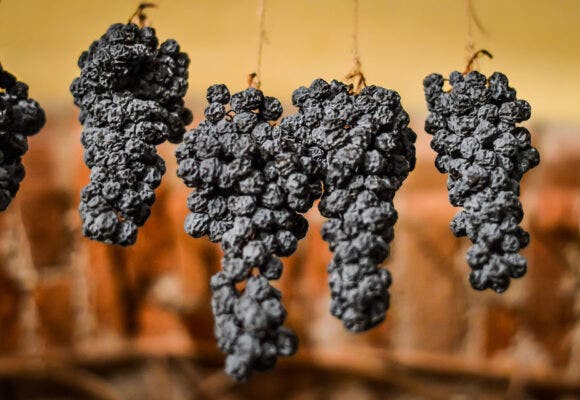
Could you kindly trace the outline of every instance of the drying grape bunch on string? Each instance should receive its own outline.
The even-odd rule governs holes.
[[[473,244],[467,253],[467,261],[472,270],[469,277],[473,289],[482,290],[489,288],[497,292],[503,292],[508,288],[511,279],[523,276],[527,268],[526,259],[517,252],[529,244],[529,234],[519,226],[524,214],[519,197],[521,179],[528,170],[538,165],[540,160],[539,153],[531,144],[531,136],[527,128],[516,125],[531,118],[531,108],[529,102],[516,98],[516,91],[510,86],[506,75],[496,72],[488,77],[477,71],[472,71],[473,64],[482,54],[491,58],[489,51],[481,50],[471,55],[464,73],[455,70],[449,76],[450,90],[444,90],[445,79],[439,74],[432,74],[426,77],[423,83],[429,114],[425,123],[425,131],[432,135],[431,146],[437,153],[435,164],[439,172],[448,174],[449,201],[452,205],[464,208],[451,221],[451,228],[456,237],[467,236]],[[474,48],[470,25],[473,18],[473,11],[468,1],[468,52]]]
[[[198,127],[186,134],[176,153],[179,164],[178,175],[188,186],[196,188],[187,199],[190,212],[185,221],[185,232],[194,237],[208,236],[211,241],[220,242],[223,250],[222,270],[211,278],[212,307],[215,318],[215,331],[219,346],[226,354],[226,372],[238,380],[246,380],[253,370],[265,370],[274,366],[277,356],[287,356],[296,352],[297,338],[290,330],[282,326],[286,316],[279,291],[270,285],[269,281],[279,279],[282,272],[282,264],[279,258],[291,255],[296,250],[298,241],[305,236],[309,224],[299,213],[308,210],[320,193],[320,183],[308,173],[314,164],[308,158],[300,157],[300,149],[277,127],[270,124],[281,116],[282,108],[278,99],[266,96],[258,89],[251,87],[230,97],[229,90],[223,85],[213,85],[207,91],[209,105],[205,112],[206,120],[201,122]],[[244,281],[246,286],[241,292],[235,286]]]
[[[25,170],[21,159],[28,149],[28,137],[38,133],[45,123],[45,113],[36,101],[28,97],[28,85],[18,80],[0,65],[0,211],[5,211],[16,194],[25,175]]]
[[[332,299],[331,313],[342,320],[347,329],[357,332],[370,329],[384,320],[389,301],[390,273],[379,266],[389,254],[389,245],[394,237],[394,225],[398,216],[393,204],[394,195],[415,165],[414,132],[408,127],[409,117],[402,107],[397,92],[376,86],[367,86],[358,93],[350,86],[337,81],[327,82],[318,78],[310,86],[297,89],[293,95],[293,102],[299,109],[299,113],[286,119],[280,126],[291,125],[297,139],[319,165],[320,177],[324,184],[324,191],[319,207],[321,214],[329,219],[323,226],[322,234],[333,252],[333,258],[328,268]]]
[[[91,170],[90,183],[82,190],[80,209],[84,235],[94,240],[125,246],[133,244],[137,237],[138,228],[146,222],[155,199],[155,189],[160,185],[165,169],[165,162],[157,153],[156,146],[166,141],[177,143],[181,141],[186,125],[192,121],[191,111],[184,106],[183,98],[188,88],[188,67],[190,60],[175,40],[169,39],[159,45],[155,30],[150,27],[140,27],[130,22],[126,24],[114,24],[80,56],[78,63],[82,74],[73,81],[70,89],[76,105],[81,109],[79,119],[83,126],[81,141],[85,149],[84,161]],[[142,25],[144,20],[142,10],[150,4],[141,5],[137,14]]]
[[[507,289],[511,278],[520,278],[526,271],[526,260],[517,252],[529,243],[529,234],[519,226],[524,214],[519,198],[520,182],[524,173],[539,164],[539,153],[531,144],[530,131],[516,124],[530,118],[531,110],[529,103],[516,97],[516,91],[510,87],[506,75],[497,72],[488,77],[476,71],[471,71],[464,75],[456,70],[450,74],[449,81],[452,86],[450,91],[443,91],[444,79],[440,74],[429,75],[424,81],[425,93],[430,113],[425,124],[426,131],[433,136],[431,147],[437,152],[436,167],[440,172],[449,174],[448,181],[449,199],[452,205],[465,208],[456,215],[451,224],[451,229],[456,236],[468,236],[473,244],[467,254],[467,261],[472,270],[470,277],[471,285],[478,290],[489,288],[501,293]]]
[[[321,191],[316,165],[284,129],[272,124],[282,116],[283,108],[278,99],[264,95],[260,88],[261,53],[264,37],[264,8],[262,3],[261,8],[259,46],[257,72],[250,75],[248,88],[231,96],[226,85],[217,84],[209,87],[206,98],[209,104],[205,111],[205,120],[185,135],[183,143],[177,148],[178,175],[186,185],[195,189],[188,198],[189,213],[184,223],[186,232],[193,237],[207,236],[213,242],[220,242],[223,251],[222,270],[211,278],[212,308],[215,319],[215,334],[220,348],[226,355],[225,371],[237,380],[244,381],[255,371],[263,371],[273,367],[279,356],[290,356],[297,350],[298,340],[295,334],[283,325],[286,315],[279,290],[270,285],[270,281],[279,279],[282,273],[281,257],[289,256],[296,250],[298,242],[307,233],[308,223],[301,213],[311,208]],[[236,286],[244,282],[242,291]]]
[[[330,308],[333,315],[342,320],[346,328],[355,332],[371,329],[384,320],[389,304],[390,273],[379,266],[388,257],[397,215],[393,203],[394,195],[415,165],[415,133],[408,127],[409,116],[402,106],[398,92],[374,85],[366,87],[366,80],[362,72],[358,48],[358,2],[354,1],[353,68],[346,78],[351,84],[317,79],[308,87],[297,88],[292,97],[293,104],[299,108],[298,113],[285,119],[280,126],[289,125],[288,130],[317,164],[324,190],[318,209],[328,220],[323,227],[322,234],[334,255],[328,269],[332,299]]]

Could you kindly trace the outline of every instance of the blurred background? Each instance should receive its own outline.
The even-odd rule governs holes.
[[[193,240],[182,231],[187,190],[175,176],[174,146],[166,143],[159,148],[169,167],[151,215],[133,248],[118,249],[82,238],[77,207],[79,190],[88,182],[88,171],[82,162],[81,129],[67,86],[78,73],[76,58],[114,22],[125,22],[140,2],[112,0],[1,0],[0,5],[0,63],[31,87],[31,95],[47,109],[48,125],[30,141],[30,150],[24,158],[27,174],[16,199],[0,217],[0,400],[128,399],[155,400],[222,399],[580,399],[580,51],[580,3],[576,0],[473,0],[473,6],[487,34],[474,28],[475,47],[488,49],[495,58],[478,62],[482,73],[505,72],[521,98],[530,101],[534,114],[527,124],[543,162],[525,176],[521,198],[526,212],[523,225],[531,234],[531,244],[523,253],[529,261],[529,272],[504,294],[474,292],[467,283],[468,268],[464,256],[470,242],[454,238],[447,225],[456,211],[447,203],[446,177],[437,172],[423,123],[426,116],[421,81],[429,72],[447,73],[465,68],[467,19],[464,0],[360,0],[360,55],[367,82],[398,90],[417,133],[417,166],[395,198],[399,216],[391,256],[384,264],[393,273],[392,304],[386,322],[365,334],[350,334],[328,313],[329,299],[325,268],[331,256],[319,233],[323,221],[315,207],[307,215],[312,227],[294,256],[286,260],[284,277],[278,283],[289,313],[288,324],[300,335],[301,347],[297,355],[281,361],[273,372],[255,375],[248,384],[235,384],[221,372],[223,358],[215,345],[207,279],[219,269],[220,249],[204,239]],[[262,90],[284,102],[287,115],[295,111],[290,102],[292,90],[317,78],[342,79],[352,66],[353,0],[267,0]],[[157,0],[158,9],[147,12],[161,39],[175,38],[191,57],[190,88],[186,100],[199,122],[203,115],[205,87],[224,82],[233,92],[245,88],[247,74],[255,70],[258,39],[258,0]]]

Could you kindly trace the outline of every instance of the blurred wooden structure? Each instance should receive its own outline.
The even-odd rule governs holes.
[[[468,269],[464,255],[469,243],[453,238],[447,224],[456,211],[448,203],[444,177],[435,170],[427,135],[421,130],[423,115],[412,117],[418,136],[418,165],[395,200],[400,214],[392,255],[385,265],[393,272],[392,304],[387,321],[373,331],[359,335],[349,334],[328,312],[329,297],[325,266],[331,256],[319,233],[322,220],[315,208],[308,215],[312,228],[296,254],[288,260],[280,285],[289,314],[288,324],[298,332],[302,343],[298,355],[281,362],[274,372],[255,376],[247,385],[235,385],[221,373],[222,358],[214,343],[208,284],[209,277],[219,266],[219,249],[206,240],[193,240],[182,231],[187,191],[174,175],[173,147],[165,144],[161,149],[169,167],[150,218],[132,249],[116,249],[81,238],[77,213],[78,193],[89,178],[78,139],[79,126],[71,114],[52,117],[46,129],[31,140],[30,152],[25,157],[27,175],[15,202],[0,218],[0,399],[153,399],[168,400],[203,399],[392,399],[453,398],[486,399],[503,398],[576,399],[580,394],[580,136],[556,127],[531,127],[543,159],[539,167],[528,174],[523,183],[524,225],[531,233],[532,243],[524,253],[529,262],[529,273],[503,294],[473,292],[467,282]]]

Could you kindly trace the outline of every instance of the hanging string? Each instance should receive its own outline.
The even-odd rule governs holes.
[[[353,30],[352,37],[353,49],[352,47],[353,58],[355,65],[361,66],[360,65],[359,40],[358,34],[359,28],[359,4],[358,0],[353,0]]]
[[[466,54],[466,61],[468,64],[470,59],[475,51],[475,42],[473,32],[474,13],[472,0],[464,0],[465,8],[465,15],[467,27],[466,28],[466,44],[465,48]]]
[[[259,89],[261,85],[262,62],[263,48],[265,43],[267,43],[267,34],[265,26],[266,5],[265,2],[267,0],[259,0],[258,11],[259,24],[258,35],[258,43],[256,59],[256,65],[255,72],[248,75],[248,87],[254,87]]]
[[[353,0],[353,26],[352,41],[353,45],[352,50],[353,62],[353,66],[350,72],[346,76],[346,80],[352,82],[353,86],[353,92],[358,93],[361,89],[366,86],[366,82],[364,74],[362,72],[359,49],[359,0]]]
[[[152,8],[158,8],[157,4],[153,3],[140,3],[136,10],[131,16],[128,21],[128,23],[136,23],[141,28],[145,27],[150,25],[148,17],[144,10]]]
[[[480,57],[484,55],[492,59],[493,57],[490,52],[484,49],[476,51],[476,47],[474,35],[474,26],[482,35],[487,35],[487,33],[474,9],[473,0],[464,0],[466,24],[467,24],[466,31],[466,44],[465,48],[466,52],[466,67],[463,74],[466,74],[473,70],[475,64]]]

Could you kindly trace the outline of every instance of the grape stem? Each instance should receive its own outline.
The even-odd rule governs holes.
[[[247,83],[248,87],[253,87],[257,89],[260,89],[260,82],[261,84],[258,74],[255,72],[251,72],[253,73],[248,74],[247,79]]]
[[[347,74],[345,78],[348,82],[352,82],[353,87],[352,91],[355,93],[359,93],[361,89],[367,86],[365,77],[361,69],[361,64],[359,58],[357,57],[354,62],[354,66],[352,70]]]
[[[152,8],[158,8],[157,4],[153,3],[146,3],[148,2],[144,3],[139,4],[139,5],[135,11],[131,16],[128,21],[128,23],[130,23],[137,19],[139,27],[142,28],[146,26],[147,26],[148,18],[144,11],[147,9]]]
[[[491,59],[493,59],[493,55],[488,51],[484,49],[480,49],[471,56],[468,61],[465,69],[463,73],[465,75],[473,70],[473,65],[476,60],[483,56],[485,56]]]

